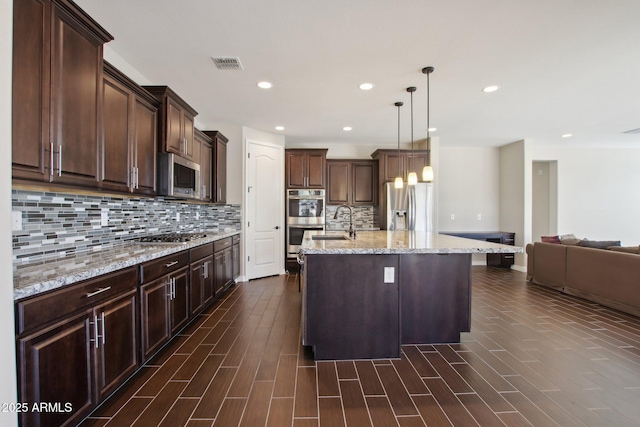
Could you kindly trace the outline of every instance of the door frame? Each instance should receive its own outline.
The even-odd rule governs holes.
[[[243,275],[237,280],[242,281],[247,281],[250,276],[248,270],[248,256],[247,252],[248,244],[248,238],[247,225],[248,217],[247,213],[249,200],[248,199],[248,167],[247,167],[249,148],[252,145],[260,145],[279,150],[278,158],[280,163],[278,168],[280,172],[280,191],[277,192],[278,196],[278,205],[279,229],[280,237],[276,257],[277,262],[280,267],[280,274],[286,274],[285,263],[285,250],[284,231],[285,227],[284,198],[285,194],[284,187],[285,172],[284,163],[284,146],[251,138],[245,138],[243,146],[243,188],[242,231],[243,229],[242,238],[243,244],[241,250]]]

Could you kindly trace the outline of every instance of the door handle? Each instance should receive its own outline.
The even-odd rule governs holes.
[[[274,229],[278,230],[279,228],[279,226],[275,226]]]

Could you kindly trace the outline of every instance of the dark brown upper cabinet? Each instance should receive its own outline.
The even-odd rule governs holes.
[[[160,103],[159,116],[159,144],[158,148],[159,152],[173,153],[192,161],[193,161],[195,150],[194,131],[194,118],[198,113],[178,95],[167,86],[142,86],[148,91],[155,96]]]
[[[429,150],[402,150],[386,149],[380,149],[371,154],[372,158],[379,161],[379,182],[381,183],[394,181],[399,173],[405,182],[409,172],[414,171],[417,173],[420,182],[422,179],[422,170],[424,166],[429,165]]]
[[[376,205],[378,194],[378,179],[377,162],[373,160],[330,160],[326,160],[327,174],[327,185],[326,200],[329,205],[345,204],[354,205]]]
[[[325,188],[326,160],[327,149],[289,149],[285,150],[286,162],[286,188]]]
[[[100,160],[98,122],[102,94],[103,44],[114,39],[110,34],[70,0],[15,0],[14,5],[13,45],[12,124],[13,178],[59,183],[87,187],[97,187],[99,183],[99,170]]]
[[[208,136],[197,129],[195,131],[195,139],[194,162],[200,164],[200,181],[201,187],[200,191],[201,199],[205,201],[213,201],[213,180],[212,173],[214,164],[213,155],[213,140]]]
[[[158,101],[148,92],[132,81],[106,61],[104,65],[101,147],[102,153],[102,189],[151,195],[156,193],[157,117]]]
[[[227,145],[229,140],[222,134],[218,131],[204,131],[204,134],[210,137],[213,141],[213,155],[214,159],[212,177],[212,186],[213,190],[212,199],[214,203],[226,203],[227,199]]]

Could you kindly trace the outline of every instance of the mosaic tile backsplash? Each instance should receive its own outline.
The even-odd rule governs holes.
[[[189,203],[165,198],[125,198],[12,190],[12,210],[21,212],[22,222],[22,230],[13,232],[13,261],[19,263],[46,259],[99,250],[103,248],[120,244],[128,240],[146,235],[168,232],[194,232],[208,230],[228,231],[241,229],[241,205],[216,205]]]
[[[380,227],[377,218],[377,209],[373,206],[356,206],[354,209],[354,223],[356,230],[373,229]],[[348,230],[350,218],[349,217],[349,210],[345,208],[341,208],[340,212],[337,219],[333,220],[337,206],[333,205],[327,205],[325,211],[325,230],[334,231]]]

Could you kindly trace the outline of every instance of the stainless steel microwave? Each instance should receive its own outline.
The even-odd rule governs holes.
[[[200,165],[174,154],[164,153],[158,155],[158,195],[180,198],[189,198],[200,199]]]

